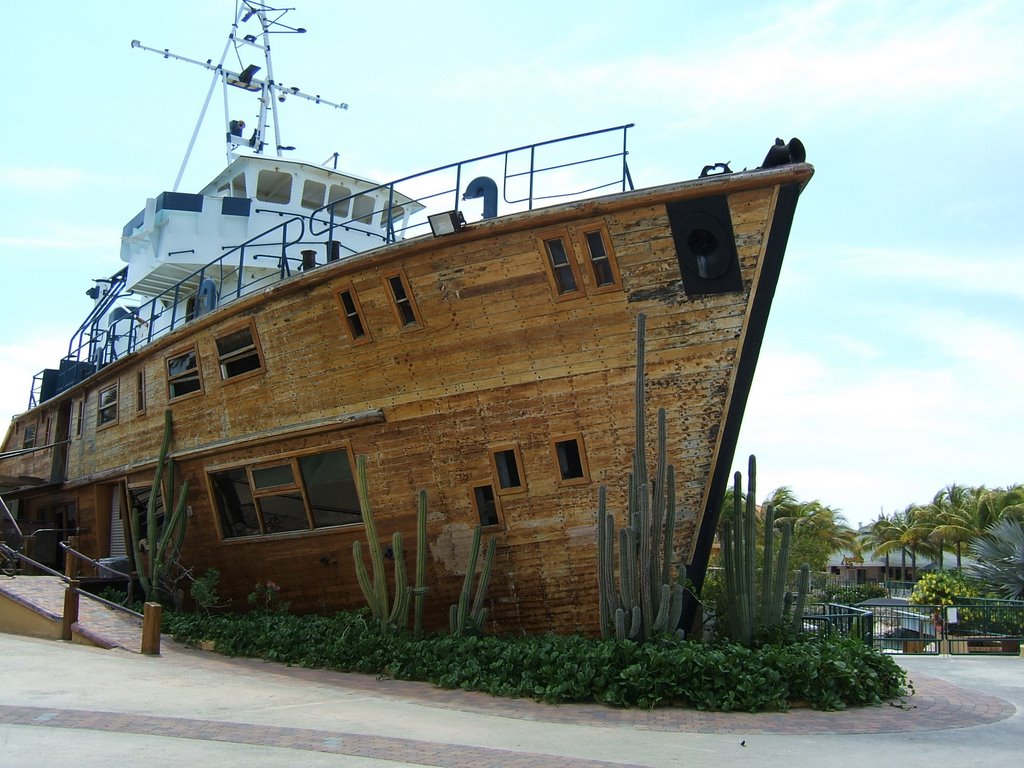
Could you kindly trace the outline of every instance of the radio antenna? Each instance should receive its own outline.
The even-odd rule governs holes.
[[[271,55],[270,34],[305,34],[305,28],[288,26],[280,20],[292,9],[279,9],[255,0],[242,0],[237,5],[235,17],[222,54],[217,64],[211,59],[203,61],[176,54],[167,49],[157,49],[142,45],[138,39],[131,42],[132,47],[158,54],[163,57],[197,65],[213,72],[213,76],[187,149],[172,190],[177,191],[187,166],[216,85],[219,80],[223,86],[225,113],[226,156],[229,164],[237,155],[239,149],[247,149],[261,156],[268,145],[274,148],[278,156],[295,148],[282,143],[278,107],[288,98],[299,98],[347,111],[348,103],[330,101],[317,94],[309,94],[296,87],[286,85],[275,80]],[[244,137],[245,121],[238,119],[231,119],[228,110],[228,86],[251,92],[258,97],[259,109],[256,126],[248,138]],[[255,76],[261,67],[251,63],[242,67],[243,51],[248,54],[252,48],[261,52],[267,76],[262,79]],[[240,35],[238,27],[254,18],[260,24],[260,33]],[[239,72],[226,68],[225,60],[233,47],[239,63]],[[269,121],[273,124],[273,144],[268,142]]]

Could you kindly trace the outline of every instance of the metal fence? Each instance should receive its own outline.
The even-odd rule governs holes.
[[[874,617],[871,610],[834,603],[822,603],[807,606],[802,619],[804,631],[815,634],[818,638],[837,637],[849,637],[861,640],[870,645],[874,640]]]
[[[931,605],[894,605],[872,606],[875,647],[882,652],[900,654],[971,654],[980,653],[1018,655],[1024,640],[1024,602],[991,600],[969,598],[947,607]]]

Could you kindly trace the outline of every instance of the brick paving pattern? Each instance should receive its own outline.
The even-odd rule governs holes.
[[[556,765],[572,768],[641,768],[631,764],[570,758],[562,755],[548,755],[391,737],[372,736],[354,733],[180,718],[157,717],[109,712],[4,706],[0,704],[0,724],[64,728],[182,738],[347,755],[450,768],[476,768],[480,766],[500,766],[504,768],[534,768]]]
[[[902,701],[832,713],[796,707],[787,712],[747,713],[702,712],[685,708],[615,709],[596,704],[550,705],[522,699],[502,699],[480,693],[438,689],[428,684],[382,679],[371,676],[291,667],[250,659],[232,659],[178,646],[165,637],[163,663],[185,667],[214,665],[237,675],[283,676],[291,679],[371,694],[376,698],[523,721],[681,733],[813,735],[818,734],[860,734],[947,730],[998,722],[1015,714],[1014,704],[923,674],[912,675],[913,693]],[[160,717],[113,712],[0,705],[0,723],[126,733],[275,747],[392,760],[413,764],[443,766],[504,766],[526,768],[556,764],[570,768],[624,764],[490,748],[326,730],[307,729],[190,718]],[[81,631],[105,640],[105,645],[138,652],[141,634],[140,622],[82,598],[80,613]],[[55,578],[36,577],[0,580],[0,591],[58,617],[62,609],[63,585]]]
[[[939,730],[968,727],[997,722],[1013,715],[1016,709],[1010,702],[957,686],[934,676],[919,674],[911,676],[914,692],[904,700],[881,705],[828,712],[799,707],[785,712],[704,712],[685,708],[619,709],[596,704],[576,703],[553,705],[522,699],[501,698],[478,692],[439,689],[425,683],[380,679],[374,676],[289,667],[259,660],[222,658],[222,663],[237,668],[239,674],[261,674],[278,675],[370,693],[377,697],[389,697],[441,709],[450,709],[500,717],[554,723],[673,732],[720,734],[790,734],[794,735],[880,733]],[[184,650],[184,654],[201,652]]]

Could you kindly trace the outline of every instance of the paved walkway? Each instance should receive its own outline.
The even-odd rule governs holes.
[[[213,765],[252,768],[289,765],[318,766],[508,766],[530,768],[541,766],[686,766],[713,764],[718,768],[756,764],[759,768],[817,766],[869,759],[908,766],[931,766],[969,757],[971,764],[1017,764],[1024,739],[1024,659],[1009,657],[909,657],[899,660],[909,670],[915,692],[903,702],[836,713],[797,709],[784,713],[704,713],[682,709],[622,710],[587,704],[554,706],[357,675],[294,668],[253,660],[231,659],[179,646],[165,638],[162,658],[0,634],[0,765],[22,768],[127,763],[145,754],[145,766]]]

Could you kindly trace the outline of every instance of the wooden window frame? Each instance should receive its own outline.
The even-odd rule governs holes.
[[[550,441],[550,447],[557,474],[558,486],[569,486],[582,485],[590,483],[590,473],[582,433],[577,432],[554,436]],[[558,444],[576,442],[582,473],[582,477],[563,478],[558,452]]]
[[[38,422],[33,421],[32,423],[26,424],[25,423],[22,438],[22,450],[32,449],[38,447]]]
[[[84,427],[85,407],[87,398],[83,394],[83,397],[77,401],[77,422],[75,426],[75,437],[82,437]]]
[[[205,393],[205,389],[200,355],[196,343],[187,347],[183,347],[168,355],[164,359],[164,369],[167,385],[168,402],[176,402],[190,398],[200,396]],[[198,390],[177,395],[173,393],[172,387],[175,380],[183,378],[181,374],[175,377],[171,376],[169,368],[170,362],[191,353],[195,356],[195,370],[198,377],[199,386]]]
[[[135,383],[135,398],[136,396],[135,410],[137,415],[142,415],[146,412],[147,402],[145,384],[145,369],[141,368],[136,372]]]
[[[115,425],[119,423],[119,402],[120,396],[118,380],[107,386],[98,389],[96,419],[96,427],[98,431]],[[104,395],[112,391],[113,391],[113,401],[104,403]],[[105,411],[109,411],[113,410],[113,417],[105,420],[103,415]]]
[[[593,282],[593,293],[603,293],[622,290],[621,274],[617,262],[606,225],[602,222],[594,225],[580,227],[578,231],[581,249],[584,254],[589,276]],[[601,240],[605,251],[605,258],[612,276],[612,282],[600,286],[598,276],[589,242],[587,235],[597,233]]]
[[[521,452],[517,443],[489,446],[489,458],[496,496],[502,496],[523,493],[527,492],[527,484]],[[512,451],[516,462],[516,468],[520,485],[516,486],[503,487],[500,480],[501,474],[498,469],[497,454]]]
[[[544,262],[545,272],[554,300],[559,302],[582,298],[586,295],[572,239],[567,228],[561,228],[556,230],[549,230],[538,235],[537,240],[538,246]],[[570,270],[575,284],[575,289],[571,291],[561,292],[555,266],[552,261],[552,257],[547,244],[556,239],[561,241],[566,256],[567,266]]]
[[[386,295],[394,317],[401,332],[423,329],[424,325],[421,314],[409,281],[404,269],[390,270],[382,276]],[[399,300],[395,295],[392,280],[397,277],[399,279],[405,295],[405,301],[408,305],[413,315],[413,322],[407,322],[402,312]]]
[[[315,526],[312,515],[307,494],[301,479],[301,474],[298,464],[297,456],[289,455],[278,459],[272,459],[259,463],[246,465],[246,473],[249,479],[250,491],[256,506],[256,513],[262,536],[271,536],[309,532],[315,530]],[[301,499],[307,523],[307,529],[287,531],[274,531],[268,532],[261,499],[265,497],[271,497],[279,495],[283,491],[297,491]],[[264,469],[283,465],[289,465],[292,475],[292,482],[271,486],[257,487],[254,472]]]
[[[471,483],[469,490],[470,503],[474,514],[475,519],[484,531],[488,531],[503,530],[505,526],[503,511],[501,507],[500,496],[497,492],[493,480],[489,479]],[[495,523],[484,525],[482,519],[476,493],[477,489],[485,487],[490,488],[494,497],[495,512],[497,519]]]
[[[365,527],[364,521],[333,525],[317,525],[299,463],[300,458],[322,454],[342,452],[346,454],[354,480],[357,466],[350,440],[342,440],[274,455],[267,455],[221,464],[208,465],[203,468],[209,498],[221,544],[259,540],[312,535],[319,535],[326,532],[336,532],[341,529],[351,530]],[[244,470],[255,507],[255,515],[260,529],[258,533],[234,536],[225,536],[213,478],[215,474],[239,469]],[[259,499],[265,496],[272,496],[283,490],[298,490],[302,499],[309,528],[301,530],[268,532]],[[285,464],[291,465],[293,483],[257,488],[253,476],[253,470]],[[356,482],[356,492],[358,497],[358,482]]]
[[[357,345],[365,344],[372,341],[372,337],[356,291],[351,283],[346,283],[335,290],[335,300],[346,332],[352,344]],[[353,305],[355,316],[362,327],[363,335],[359,337],[355,336],[352,326],[352,316],[348,313],[342,297],[344,293],[348,293]]]
[[[249,318],[247,322],[232,326],[214,336],[214,347],[217,354],[218,369],[222,382],[231,383],[265,373],[265,360],[254,319]],[[225,355],[221,353],[218,342],[223,339],[247,328],[249,329],[252,345],[241,350],[229,353]],[[225,372],[225,360],[229,363],[249,356],[251,352],[255,354],[259,364],[256,368],[228,377]]]

